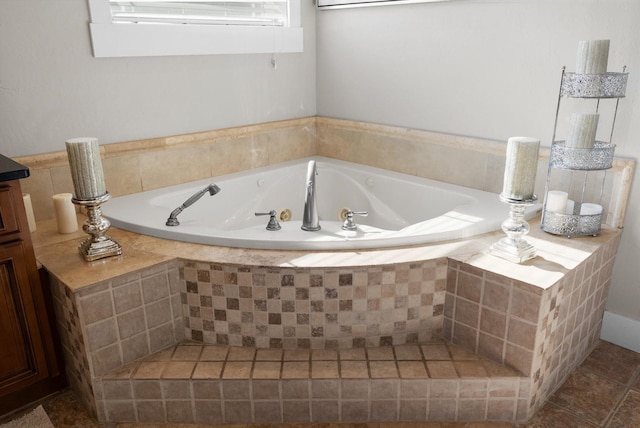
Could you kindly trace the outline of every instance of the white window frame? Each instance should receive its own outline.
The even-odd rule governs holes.
[[[290,0],[290,25],[286,27],[262,27],[221,25],[173,24],[146,24],[112,23],[109,0],[88,0],[91,15],[90,30],[94,57],[121,57],[187,55],[233,54],[272,53],[303,52],[303,30],[301,26],[300,0]]]
[[[341,9],[346,8],[368,7],[377,6],[402,5],[409,4],[424,3],[454,1],[456,0],[316,0],[316,5],[319,10]]]

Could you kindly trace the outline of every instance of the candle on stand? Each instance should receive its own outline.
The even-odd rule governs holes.
[[[29,231],[32,233],[36,231],[37,229],[33,208],[30,196],[31,195],[27,193],[23,193],[23,201],[27,218]]]
[[[580,215],[593,215],[600,214],[602,211],[602,206],[598,204],[592,203],[582,203],[580,209]]]
[[[540,140],[527,137],[512,137],[508,139],[507,148],[502,196],[509,199],[520,200],[528,200],[532,199],[534,194],[535,180],[537,169]]]
[[[72,202],[72,193],[62,193],[60,194],[53,195],[53,202],[57,224],[58,232],[64,234],[72,233],[78,230],[77,220],[75,208]]]
[[[568,198],[568,193],[563,191],[555,190],[551,190],[547,192],[546,207],[546,211],[565,214],[566,210]]]
[[[606,73],[607,69],[610,40],[590,40],[588,41],[581,41],[579,42],[576,66],[576,72],[580,74],[601,74]]]
[[[566,207],[565,214],[572,215],[574,214],[575,204],[575,202],[576,201],[568,199],[566,203]]]
[[[106,190],[98,143],[97,138],[75,138],[66,141],[66,146],[76,198],[80,200],[92,200],[104,195]]]
[[[565,145],[571,148],[593,148],[595,141],[599,117],[599,114],[578,114],[574,113],[571,117],[569,133]]]

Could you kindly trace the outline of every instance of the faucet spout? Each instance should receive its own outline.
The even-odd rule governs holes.
[[[317,170],[315,161],[311,160],[308,164],[306,179],[305,198],[304,204],[303,219],[301,229],[307,231],[316,231],[321,229],[319,222],[317,207],[316,186],[316,180]]]

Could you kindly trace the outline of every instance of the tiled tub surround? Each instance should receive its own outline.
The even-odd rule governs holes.
[[[550,287],[543,289],[490,272],[476,266],[451,259],[449,263],[445,309],[444,338],[476,353],[482,357],[503,363],[518,370],[531,379],[531,414],[543,405],[546,400],[592,350],[599,339],[606,300],[620,235],[602,246],[579,265]]]
[[[528,239],[538,250],[538,258],[519,266],[484,254],[485,250],[504,235],[500,232],[432,245],[381,250],[305,253],[232,249],[167,241],[112,229],[110,233],[123,247],[124,255],[87,264],[78,253],[77,244],[86,236],[80,231],[66,236],[55,233],[51,195],[73,190],[66,155],[62,152],[19,158],[32,172],[22,188],[31,195],[39,225],[33,236],[38,260],[49,271],[72,385],[102,422],[119,415],[128,420],[155,412],[162,421],[179,418],[183,409],[185,422],[198,417],[195,370],[187,384],[172,382],[163,371],[151,385],[161,384],[162,398],[139,405],[135,393],[137,368],[125,385],[100,386],[137,358],[145,358],[163,346],[176,347],[185,337],[212,341],[212,324],[216,341],[242,345],[296,347],[311,347],[313,352],[356,349],[363,345],[413,346],[442,333],[444,338],[483,357],[520,370],[518,394],[509,392],[509,401],[490,411],[493,384],[490,376],[457,368],[447,380],[437,379],[426,363],[427,402],[408,417],[401,370],[394,378],[400,388],[388,408],[395,406],[394,420],[444,419],[527,419],[588,353],[599,330],[614,257],[635,162],[616,158],[607,178],[604,201],[608,225],[598,237],[568,240],[541,232],[534,221]],[[107,185],[111,194],[117,196],[313,155],[332,157],[499,193],[501,188],[505,144],[497,142],[325,118],[303,118],[288,121],[127,143],[101,146]],[[379,389],[369,362],[360,408],[367,415],[355,417],[343,403],[346,379],[339,358],[339,400],[326,403],[312,391],[331,377],[314,378],[312,369],[302,383],[307,386],[309,411],[299,418],[313,418],[324,405],[333,420],[384,419],[371,404],[379,398],[370,394]],[[223,375],[204,388],[220,391],[223,420],[232,423],[238,403],[225,403],[225,397],[246,403],[245,397],[225,396],[224,389],[249,388],[252,400],[251,416],[270,414],[266,419],[286,416],[284,391],[290,379],[278,379],[279,401],[258,404],[255,365],[241,386]],[[367,271],[367,305],[379,305],[377,326],[367,319],[366,329],[359,323],[364,299],[361,283]],[[435,262],[447,279],[423,279],[418,292],[415,273]],[[394,271],[395,297],[382,297],[393,288],[376,284],[376,275],[384,274]],[[541,195],[549,150],[542,150],[536,191]],[[216,282],[217,268],[235,273],[238,284]],[[280,289],[280,300],[267,294],[267,312],[259,291],[254,297],[253,289]],[[312,293],[326,292],[333,289],[323,296],[322,311],[314,311]],[[251,271],[251,298],[239,296],[244,282]],[[430,403],[437,398],[449,404],[437,417]],[[440,382],[450,382],[446,400],[436,396]],[[214,285],[223,285],[224,294],[214,310]],[[130,307],[116,302],[124,292],[131,293]],[[480,403],[464,403],[466,393],[478,394]],[[421,303],[417,323],[413,303],[419,294]],[[323,287],[316,287],[311,275],[322,275]],[[441,287],[446,284],[444,308],[440,311]],[[200,281],[197,271],[209,272],[209,280]],[[307,313],[305,293],[297,288],[310,290]],[[351,291],[354,296],[340,295],[340,289]],[[352,316],[345,317],[350,300]],[[400,363],[395,352],[394,363],[399,371]],[[176,398],[180,405],[166,404]],[[436,316],[427,322],[428,311]],[[259,285],[264,272],[264,286]]]
[[[533,414],[590,350],[599,329],[612,263],[620,232],[606,227],[599,237],[567,240],[542,233],[534,222],[529,240],[538,248],[539,257],[524,265],[517,265],[483,254],[488,246],[500,238],[500,233],[485,234],[472,240],[417,247],[355,252],[329,252],[315,253],[244,250],[179,243],[113,230],[113,237],[124,245],[124,256],[86,264],[76,251],[78,234],[67,241],[46,245],[47,235],[58,240],[53,222],[44,222],[34,236],[39,260],[52,276],[67,359],[74,377],[72,384],[88,401],[87,405],[103,421],[133,420],[190,421],[207,420],[223,422],[312,421],[322,415],[332,421],[433,420],[525,420]],[[401,335],[402,345],[376,334],[360,342],[315,337],[287,342],[284,324],[267,324],[267,330],[274,326],[285,338],[268,344],[296,349],[266,348],[251,346],[203,345],[196,364],[175,347],[183,343],[184,325],[192,335],[194,314],[205,309],[213,310],[213,284],[222,278],[222,289],[235,284],[240,308],[240,286],[256,274],[257,284],[252,284],[252,312],[245,311],[245,321],[256,314],[253,288],[294,290],[294,305],[307,299],[296,299],[295,289],[308,282],[308,289],[321,288],[326,301],[325,288],[340,290],[340,274],[345,288],[351,273],[352,285],[374,277],[371,300],[382,299],[384,276],[400,285],[434,268],[445,273],[445,281],[427,279],[423,282],[444,287],[443,335],[461,348],[448,346],[450,360],[461,353],[450,349],[469,349],[477,363],[430,364],[422,345],[434,342]],[[344,355],[365,350],[367,371],[360,362],[360,395],[347,399],[355,368]],[[220,348],[226,360],[208,365],[211,372],[196,371],[198,362],[215,363],[202,358],[205,348]],[[142,360],[167,358],[169,352],[173,363],[154,374],[144,373]],[[399,394],[393,397],[376,397],[380,380],[388,380]],[[297,401],[284,393],[296,380],[308,397]],[[258,397],[266,379],[272,381],[277,400]],[[295,350],[308,355],[306,370],[292,363]],[[275,366],[257,358],[265,352],[282,354]],[[162,396],[151,399],[135,393],[153,385]],[[238,364],[236,353],[249,351],[255,357],[250,364]],[[403,360],[404,351],[418,346],[422,354],[414,360]],[[329,384],[336,388],[331,396],[314,395],[313,390],[322,390]],[[212,284],[211,307],[201,290],[200,285]],[[423,399],[412,398],[402,388],[420,388]],[[387,351],[386,364],[379,364],[370,355]],[[300,275],[303,282],[289,287],[290,275]],[[322,328],[335,325],[325,310]],[[378,413],[380,401],[395,412]],[[157,312],[159,302],[167,302],[166,313]],[[321,275],[323,287],[311,287],[320,279],[311,275]],[[249,402],[251,412],[237,412]],[[523,342],[525,333],[534,338],[532,343]],[[242,334],[243,316],[239,309],[239,327]],[[152,354],[166,345],[169,351]],[[332,362],[315,366],[314,360]],[[198,387],[212,395],[204,397]],[[164,326],[167,334],[157,335]]]
[[[177,262],[159,265],[83,288],[74,293],[54,276],[50,274],[50,282],[56,316],[65,357],[66,369],[71,386],[78,392],[85,405],[95,413],[96,409],[94,393],[92,388],[93,380],[123,365],[175,344],[184,338],[184,321],[180,300],[180,286],[178,275]]]

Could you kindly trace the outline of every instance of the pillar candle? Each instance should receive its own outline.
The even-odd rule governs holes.
[[[106,190],[99,150],[98,142],[96,138],[75,138],[66,141],[66,146],[76,198],[82,200],[92,200],[105,194]]]
[[[508,139],[504,177],[503,190],[502,195],[507,198],[518,200],[527,200],[533,198],[538,159],[540,140],[527,137],[513,137]]]
[[[568,199],[568,193],[563,191],[555,190],[551,190],[547,192],[546,211],[563,214],[566,212],[566,208]]]
[[[26,213],[28,224],[29,231],[32,233],[37,230],[35,218],[31,200],[29,193],[23,193],[23,201]]]
[[[599,118],[599,114],[578,114],[574,113],[571,117],[569,133],[566,142],[566,147],[575,148],[593,148],[596,136],[597,127]]]
[[[588,41],[579,41],[576,65],[576,72],[582,74],[599,74],[606,73],[608,60],[610,40],[590,40]]]
[[[57,223],[58,233],[65,234],[72,233],[78,230],[77,220],[75,208],[72,202],[72,193],[62,193],[60,194],[53,195],[53,204]]]
[[[600,214],[602,211],[602,206],[599,205],[594,203],[582,203],[581,206],[580,211],[580,215],[591,215]]]
[[[572,215],[574,214],[575,205],[575,201],[573,200],[567,200],[565,214]]]

